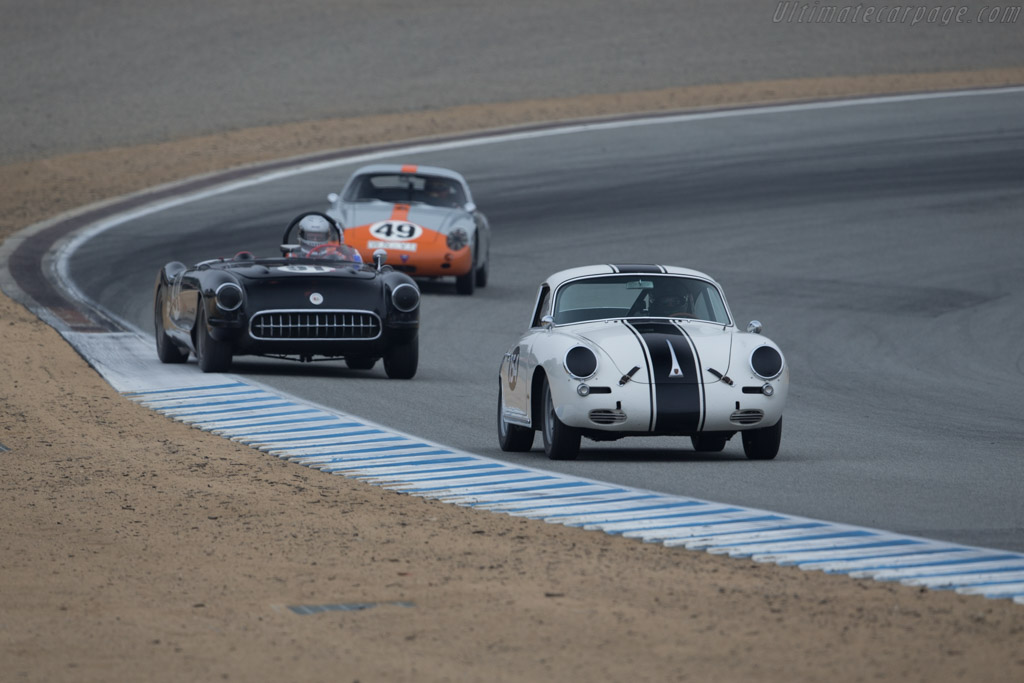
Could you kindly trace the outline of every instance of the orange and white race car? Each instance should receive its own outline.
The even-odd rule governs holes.
[[[486,287],[489,268],[490,229],[485,215],[477,209],[464,176],[452,170],[430,166],[389,164],[377,164],[358,168],[339,194],[333,193],[327,196],[330,203],[327,214],[339,221],[344,228],[344,242],[359,251],[365,262],[372,262],[375,250],[384,249],[387,253],[387,263],[396,269],[416,277],[454,277],[459,294],[472,294],[476,287]]]

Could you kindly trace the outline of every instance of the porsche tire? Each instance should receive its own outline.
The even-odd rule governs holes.
[[[727,435],[711,434],[698,434],[690,437],[693,450],[699,452],[716,453],[723,451],[729,437]]]
[[[351,357],[346,357],[345,360],[346,366],[351,369],[360,370],[370,370],[376,365],[377,359],[371,356],[355,356]]]
[[[189,356],[189,352],[180,349],[167,334],[163,324],[163,312],[166,293],[163,287],[160,287],[157,292],[154,310],[155,333],[157,354],[160,361],[166,364],[178,364],[186,362]]]
[[[551,460],[572,460],[577,458],[579,453],[581,437],[580,430],[564,425],[555,412],[549,384],[545,378],[543,385],[543,395],[542,432],[545,452]]]
[[[489,253],[485,255],[484,262],[476,269],[475,282],[476,287],[483,288],[487,286],[489,275]]]
[[[200,312],[196,332],[196,339],[195,343],[198,365],[203,372],[225,372],[229,370],[232,362],[232,353],[230,345],[224,342],[214,339],[210,333],[204,301],[199,301]]]
[[[464,275],[456,276],[456,290],[459,295],[471,295],[474,293],[475,285],[475,273],[472,268]]]
[[[742,431],[742,437],[744,452],[747,458],[751,460],[770,460],[775,458],[779,450],[782,430],[782,418],[773,426],[754,430]]]
[[[507,452],[529,452],[532,448],[536,432],[530,428],[508,423],[504,418],[502,410],[503,406],[503,397],[500,385],[497,406],[497,422],[498,440],[501,450]]]
[[[383,358],[385,371],[389,379],[410,379],[415,376],[418,366],[418,334],[409,341],[389,347]]]

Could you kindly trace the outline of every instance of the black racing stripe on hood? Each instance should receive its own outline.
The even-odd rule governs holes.
[[[660,432],[695,432],[700,428],[702,408],[699,363],[685,334],[677,325],[667,322],[647,322],[632,324],[646,348],[649,357],[654,401],[654,419],[650,430]]]
[[[618,273],[666,273],[665,269],[661,266],[657,265],[637,264],[608,264]]]

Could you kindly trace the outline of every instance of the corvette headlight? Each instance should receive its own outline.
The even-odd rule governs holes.
[[[782,373],[783,365],[783,359],[781,353],[771,346],[760,346],[751,354],[750,361],[751,368],[756,375],[764,379],[773,379]]]
[[[583,346],[575,346],[566,353],[564,360],[564,366],[568,373],[575,378],[580,379],[587,379],[591,377],[596,373],[598,365],[598,360],[594,352],[590,349]]]
[[[458,228],[449,233],[446,240],[448,248],[453,251],[457,251],[467,246],[469,242],[469,237],[467,232],[463,228]]]
[[[234,283],[229,282],[219,285],[215,292],[215,298],[218,308],[227,311],[232,311],[236,310],[241,306],[243,299],[243,295],[241,287]]]
[[[401,283],[391,293],[391,300],[396,309],[404,313],[408,313],[416,309],[420,301],[420,294],[417,288],[410,284],[406,283]]]

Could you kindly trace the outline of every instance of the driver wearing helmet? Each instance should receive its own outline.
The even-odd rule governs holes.
[[[427,203],[436,206],[455,207],[459,204],[456,192],[451,182],[443,178],[433,177],[428,177],[425,183],[424,189],[426,193]]]
[[[689,296],[673,290],[670,290],[657,295],[652,303],[652,315],[668,317],[693,317],[692,308]]]
[[[340,241],[331,241],[332,228],[336,228],[338,235],[343,235],[340,227],[334,226],[322,216],[310,215],[301,219],[298,225],[298,231],[299,251],[293,255],[298,257],[353,261],[361,263],[362,259],[358,252]]]

